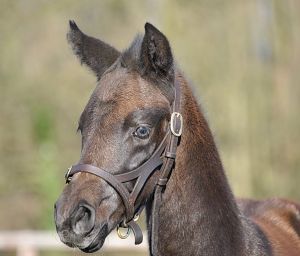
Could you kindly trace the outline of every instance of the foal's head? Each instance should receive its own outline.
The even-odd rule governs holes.
[[[98,83],[85,108],[81,115],[78,128],[82,136],[81,156],[79,162],[100,167],[110,173],[117,174],[128,172],[143,164],[150,157],[162,140],[168,128],[168,122],[170,118],[171,106],[174,96],[174,71],[173,60],[169,44],[165,36],[150,24],[145,24],[145,36],[138,36],[127,50],[121,53],[112,47],[97,39],[88,36],[82,33],[74,22],[70,22],[70,31],[68,35],[68,39],[80,61],[86,65],[94,72],[98,79]],[[109,232],[113,229],[124,219],[125,209],[121,199],[116,191],[104,180],[89,173],[80,172],[74,175],[71,181],[65,188],[55,206],[55,219],[57,230],[62,241],[71,247],[77,247],[86,252],[91,252],[100,248]],[[150,179],[138,200],[139,204],[143,204],[154,189],[154,180]],[[132,188],[133,184],[128,181],[128,189]]]

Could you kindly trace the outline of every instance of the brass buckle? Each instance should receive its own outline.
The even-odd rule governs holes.
[[[171,116],[170,125],[170,127],[172,134],[178,137],[180,137],[182,135],[183,123],[183,119],[182,115],[178,112],[173,112]],[[180,127],[178,128],[173,126],[177,124],[177,123],[179,119],[180,125]]]

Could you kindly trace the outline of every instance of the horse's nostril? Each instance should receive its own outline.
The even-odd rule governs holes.
[[[74,214],[72,220],[72,227],[74,232],[79,235],[83,235],[88,233],[93,229],[95,222],[95,212],[94,208],[86,204],[82,205],[80,205],[76,212]]]

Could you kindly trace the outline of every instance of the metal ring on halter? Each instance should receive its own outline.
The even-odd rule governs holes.
[[[128,237],[130,234],[130,230],[131,230],[128,226],[126,227],[121,227],[119,224],[117,227],[117,233],[119,237],[119,238],[124,239],[128,238]],[[126,232],[125,235],[123,233],[122,235],[121,228],[126,229],[128,230]]]
[[[118,236],[122,239],[126,239],[130,234],[131,229],[127,224],[124,219],[123,222],[117,226],[117,232]],[[140,216],[138,213],[134,216],[133,220],[134,222],[138,221],[138,220]],[[126,233],[125,235],[120,232],[121,228],[126,229],[127,229]]]
[[[136,214],[133,219],[135,222],[138,221],[140,215],[138,214]]]

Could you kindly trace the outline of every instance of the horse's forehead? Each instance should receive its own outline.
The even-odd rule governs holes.
[[[132,72],[127,72],[125,68],[122,70],[114,71],[110,73],[104,75],[99,82],[94,93],[101,102],[116,102],[122,105],[126,104],[127,106],[132,105],[140,106],[143,105],[149,105],[152,101],[152,103],[165,102],[165,99],[162,95],[159,89],[146,80],[141,77],[138,73]]]

